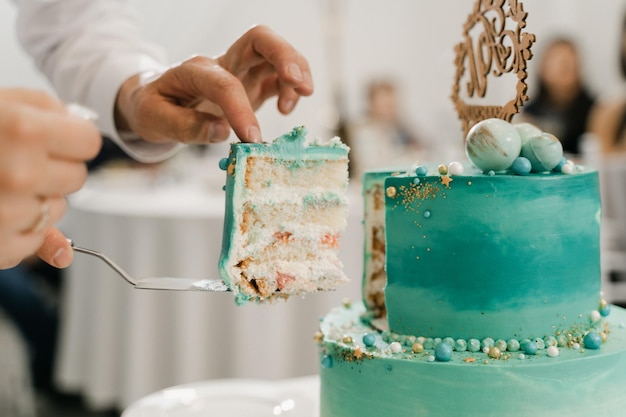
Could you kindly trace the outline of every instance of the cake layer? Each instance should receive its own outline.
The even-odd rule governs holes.
[[[517,339],[544,337],[584,326],[593,310],[597,310],[600,298],[600,200],[597,172],[578,172],[573,175],[551,173],[522,176],[507,174],[486,175],[466,165],[465,174],[451,177],[435,174],[436,168],[431,166],[426,176],[405,175],[389,177],[385,182],[386,204],[386,267],[388,278],[385,297],[390,330],[396,333],[429,337]]]
[[[219,269],[222,279],[235,292],[237,302],[257,301],[320,290],[330,290],[347,281],[338,254],[340,237],[347,224],[347,200],[345,194],[348,179],[347,164],[348,148],[336,139],[323,143],[309,142],[304,128],[296,128],[290,134],[282,136],[270,144],[233,144],[228,158],[221,166],[227,170],[225,220]]]
[[[626,405],[626,397],[623,393],[626,382],[626,328],[626,310],[613,306],[604,326],[610,332],[607,341],[596,350],[582,348],[570,343],[570,347],[559,347],[557,357],[549,357],[547,349],[539,350],[536,355],[523,355],[519,351],[503,353],[500,359],[494,359],[482,352],[452,352],[450,362],[433,361],[434,349],[427,349],[419,353],[412,353],[410,345],[404,345],[398,352],[370,327],[361,323],[359,317],[365,312],[361,303],[347,308],[336,308],[321,321],[321,417],[394,417],[417,416],[494,417],[540,416],[549,414],[572,417],[615,417],[623,415]]]
[[[384,231],[385,227],[385,205],[384,184],[385,178],[398,171],[390,170],[374,170],[365,172],[362,178],[363,187],[364,211],[365,215],[363,223],[364,231],[364,272],[362,286],[362,294],[364,303],[376,318],[386,317],[386,312],[384,296],[384,291],[387,281],[387,275],[385,269],[385,260],[386,248]]]

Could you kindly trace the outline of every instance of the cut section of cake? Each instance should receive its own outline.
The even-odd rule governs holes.
[[[236,295],[237,302],[260,301],[317,291],[331,290],[347,281],[339,255],[339,240],[347,225],[348,147],[337,138],[324,142],[307,138],[305,127],[298,127],[270,143],[257,144],[239,143],[233,144],[228,158],[222,161],[221,166],[227,171],[226,190],[226,207],[222,249],[219,266],[221,277]]]

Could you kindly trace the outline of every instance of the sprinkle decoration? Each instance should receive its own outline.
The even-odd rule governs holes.
[[[367,333],[363,335],[363,339],[362,340],[365,346],[368,347],[373,347],[375,343],[375,335],[371,333]]]
[[[446,175],[445,176],[441,176],[440,179],[441,183],[447,187],[448,188],[450,188],[450,184],[453,180],[450,176]]]
[[[395,187],[391,186],[386,189],[386,193],[387,197],[391,198],[395,198],[395,197],[397,194],[397,190]]]
[[[221,170],[225,171],[228,169],[229,159],[227,158],[221,158],[219,161],[218,165]]]
[[[594,350],[599,348],[600,347],[602,343],[602,339],[600,335],[596,332],[592,331],[585,335],[583,342],[585,348]]]
[[[324,355],[321,360],[321,367],[327,369],[332,368],[333,364],[333,360],[332,356],[328,355]]]
[[[452,348],[449,344],[444,342],[441,342],[436,345],[435,350],[435,357],[437,361],[446,362],[450,361],[451,359],[452,352]]]
[[[558,347],[554,346],[550,346],[547,350],[547,355],[550,357],[558,357],[560,353]]]
[[[402,352],[402,345],[398,342],[392,342],[389,346],[390,349],[392,353],[396,354]]]
[[[416,175],[419,176],[426,176],[428,172],[428,171],[427,167],[423,166],[418,166],[415,170]]]
[[[458,176],[463,174],[464,172],[464,167],[462,163],[457,161],[454,161],[449,164],[447,169],[449,175]]]

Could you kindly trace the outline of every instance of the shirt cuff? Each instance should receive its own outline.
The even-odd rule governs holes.
[[[177,153],[184,145],[176,142],[164,143],[155,143],[146,141],[135,135],[126,134],[122,135],[116,130],[114,115],[115,104],[118,92],[123,83],[130,77],[143,72],[163,72],[168,68],[149,56],[145,55],[128,54],[118,56],[114,59],[109,59],[105,61],[95,76],[88,93],[86,105],[95,111],[99,116],[96,124],[102,133],[113,140],[130,156],[140,162],[151,163],[162,161]]]

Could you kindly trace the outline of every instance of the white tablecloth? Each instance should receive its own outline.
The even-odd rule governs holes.
[[[271,305],[249,305],[237,307],[231,294],[136,290],[120,278],[101,261],[88,255],[76,253],[74,264],[67,269],[56,381],[62,390],[83,394],[91,408],[124,407],[147,394],[170,386],[215,378],[253,378],[276,379],[315,374],[318,366],[317,349],[312,339],[320,317],[347,297],[355,300],[359,298],[362,272],[362,249],[361,202],[359,190],[351,190],[352,200],[348,230],[342,242],[342,259],[351,283],[335,292],[311,294],[304,298],[294,298]],[[65,222],[65,232],[76,244],[103,252],[135,277],[172,276],[195,278],[218,278],[217,267],[222,235],[224,198],[220,184],[178,182],[162,184],[135,172],[90,179],[86,187],[70,199],[70,209]]]

